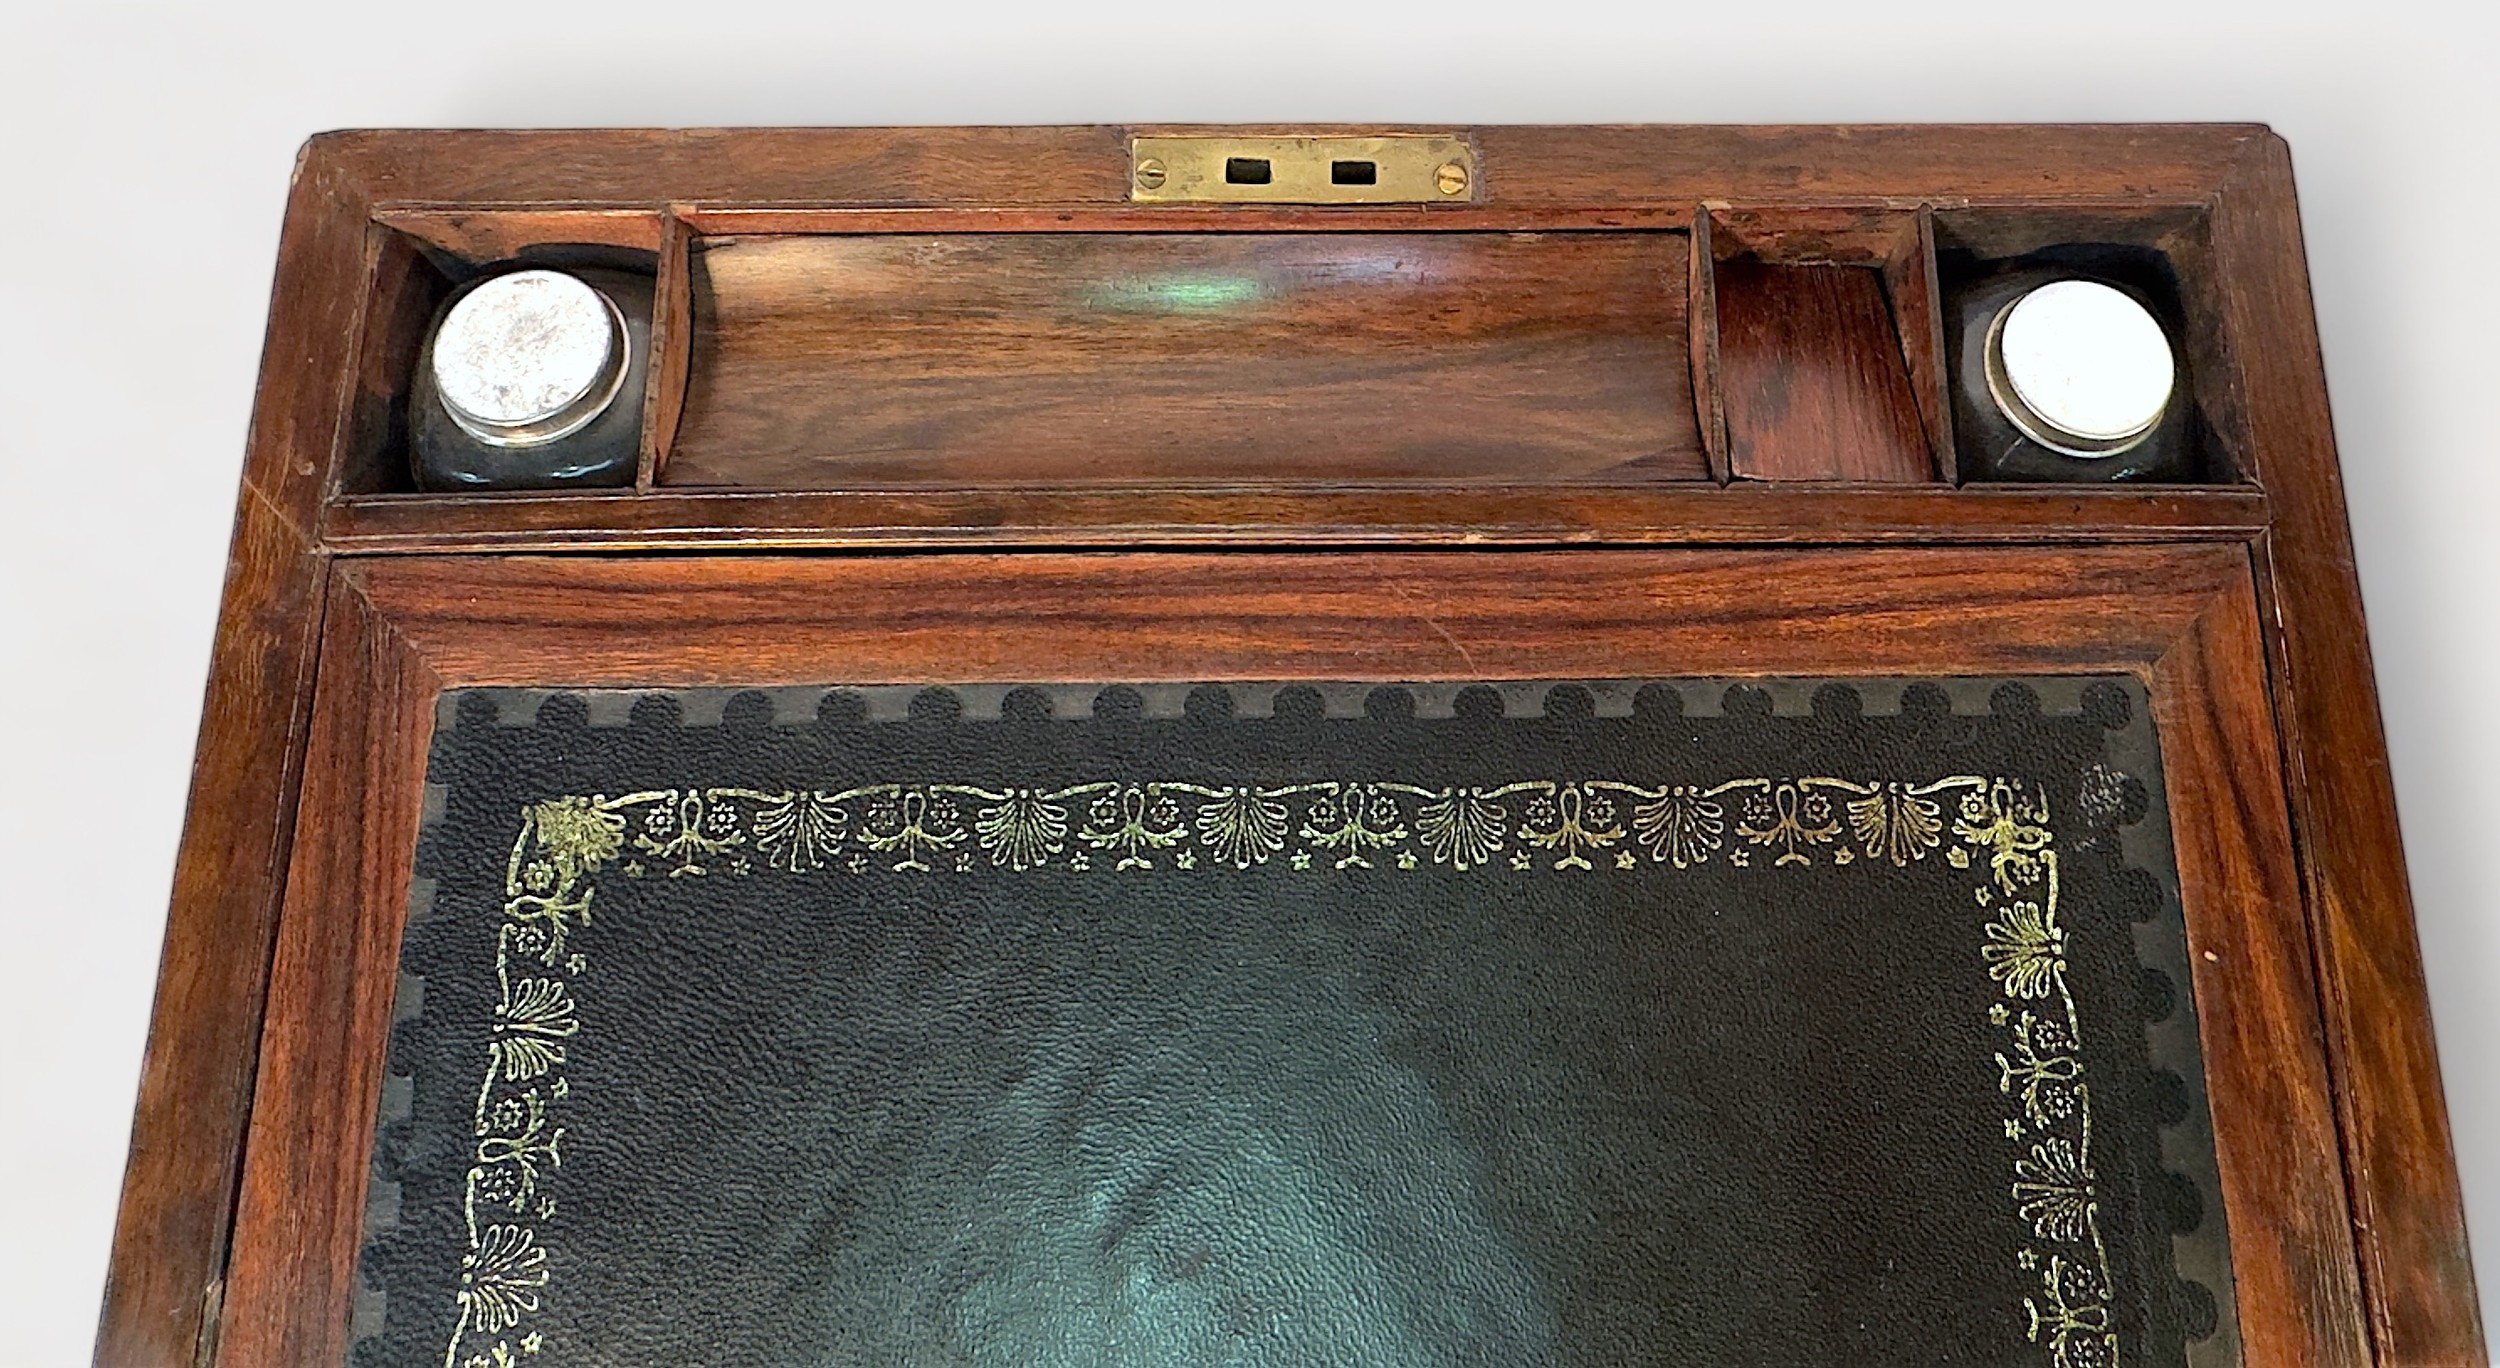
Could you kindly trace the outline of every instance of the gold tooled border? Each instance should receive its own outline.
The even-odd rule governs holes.
[[[1649,787],[1613,779],[1539,780],[1437,789],[1386,781],[1309,783],[1273,788],[1107,780],[1049,789],[882,783],[818,791],[713,787],[554,797],[525,806],[508,862],[495,959],[498,994],[474,1114],[475,1146],[462,1200],[468,1238],[445,1368],[506,1368],[548,1347],[533,1321],[550,1278],[545,1230],[559,1210],[553,1183],[574,1102],[565,1070],[580,1024],[575,993],[590,967],[575,938],[591,918],[596,875],[611,868],[633,879],[789,874],[1060,869],[1097,878],[1145,868],[1238,872],[1273,863],[1295,872],[1412,871],[1428,864],[1487,877],[1601,876],[1650,864],[1688,870],[1715,859],[1764,872],[1862,861],[1904,867],[1935,855],[1974,876],[1972,900],[1985,918],[1975,956],[2001,993],[1987,1011],[2005,1046],[1997,1054],[2013,1208],[2032,1236],[2017,1256],[2039,1289],[2022,1300],[2030,1338],[2056,1368],[2101,1368],[2119,1361],[2110,1267],[2100,1233],[2089,1092],[2058,904],[2059,870],[2045,799],[2016,780],[1957,775],[1925,783],[1812,776]]]

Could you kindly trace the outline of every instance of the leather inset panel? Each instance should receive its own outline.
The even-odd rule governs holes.
[[[2153,736],[2131,681],[2045,680],[991,688],[446,694],[370,1207],[355,1363],[1151,1364],[2233,1363],[2228,1270]]]

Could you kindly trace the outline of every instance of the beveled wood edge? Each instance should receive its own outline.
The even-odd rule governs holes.
[[[2218,277],[2252,272],[2227,301],[2226,325],[2240,338],[2283,325],[2302,343],[2265,358],[2239,357],[2254,457],[2283,504],[2191,535],[2244,538],[2280,521],[2259,548],[2268,640],[2282,697],[2284,745],[2352,1167],[2374,1337],[2385,1364],[2486,1363],[2392,808],[2313,330],[2286,149],[2257,125],[2090,128],[1495,130],[1505,159],[1541,147],[1572,177],[1611,176],[1626,153],[1667,152],[1657,184],[1707,184],[1687,199],[1729,194],[1730,167],[1848,161],[1839,176],[1760,188],[1764,201],[1826,202],[1869,193],[1947,208],[1981,204],[2213,203]],[[352,380],[352,311],[362,308],[364,239],[376,204],[557,207],[698,202],[701,193],[646,195],[654,179],[732,199],[743,171],[714,155],[728,139],[752,154],[835,163],[786,202],[824,208],[830,197],[895,204],[875,155],[897,138],[994,139],[1000,157],[1019,147],[1097,157],[1078,129],[1031,139],[1029,130],[756,130],[646,134],[348,133],[317,137],[300,152],[280,254],[243,494],[301,537],[313,560],[273,585],[228,584],[226,622],[319,584],[327,544],[316,541],[343,386]],[[216,1187],[208,1164],[133,1151],[97,1361],[164,1364],[192,1345],[217,1286],[146,1273],[146,1265],[215,1267],[225,1232],[163,1228],[142,1187]],[[673,547],[1130,544],[1135,524],[1069,535],[925,526],[927,519],[824,537],[768,525],[667,529]],[[1955,160],[1990,135],[2025,147],[2028,161],[1959,172],[1942,191],[1894,196],[1877,180],[1904,159]],[[269,926],[225,925],[178,891],[166,943],[265,934]],[[207,848],[250,824],[246,811],[191,816],[178,876],[208,867]],[[575,540],[507,526],[455,538],[480,549],[639,544],[597,532]],[[351,533],[340,550],[419,549],[417,540]],[[1952,529],[1878,529],[1870,541],[1954,540]],[[1610,538],[1548,530],[1496,535],[1530,545]],[[2043,170],[2089,150],[2090,185]],[[136,1131],[176,1128],[144,1092]],[[2078,537],[2166,537],[2160,530],[2078,526]],[[151,1068],[171,1030],[161,1009],[151,1028]],[[600,145],[580,163],[557,167],[582,136]],[[222,1118],[191,1116],[213,1151]],[[230,673],[221,634],[211,696]],[[265,725],[253,740],[283,749],[292,743]],[[1179,528],[1172,544],[1212,539],[1204,528]],[[1334,544],[1400,537],[1361,528]],[[2359,820],[2343,821],[2346,794],[2361,794]],[[1290,527],[1243,540],[1302,541]],[[1425,535],[1465,540],[1459,529],[1440,525]]]
[[[2072,670],[2068,636],[2152,661],[2223,591],[2246,580],[2247,552],[2236,545],[2051,547],[1791,548],[1771,576],[1757,548],[1557,549],[1510,555],[1451,549],[1354,550],[945,553],[900,557],[413,557],[347,559],[339,572],[445,679],[461,684],[530,684],[556,658],[575,684],[654,679],[653,643],[674,642],[670,677],[682,684],[823,683],[826,659],[851,683],[928,678],[922,643],[937,633],[964,638],[943,659],[964,682],[1036,681],[1030,662],[990,669],[988,652],[1026,645],[1036,660],[1067,659],[1065,679],[1176,679],[1249,666],[1206,654],[1210,638],[1255,643],[1258,631],[1294,631],[1316,678],[1359,668],[1417,679],[1462,678],[1502,668],[1529,677],[1602,675],[1619,655],[1663,652],[1661,633],[1699,634],[1785,613],[1787,659],[1764,645],[1734,673],[1829,673],[1836,658],[1858,674],[1918,672],[1935,653],[1923,634],[1940,621],[1986,624],[1972,648],[1994,669]],[[1511,658],[1453,644],[1445,627],[1465,623],[1539,636],[1533,649]],[[1098,625],[1113,642],[1080,662],[1066,636],[1069,621]],[[1297,675],[1306,667],[1270,644],[1259,668]],[[1172,610],[1173,583],[1189,586],[1191,611]],[[1561,639],[1555,623],[1592,635],[1587,646]],[[1983,600],[1973,581],[1987,574],[2002,581]],[[1178,651],[1198,662],[1176,673],[1164,661]],[[1534,603],[1508,618],[1496,610],[1507,603]]]
[[[768,235],[1123,233],[1448,232],[1685,232],[1692,224],[1691,207],[1613,204],[1348,206],[1256,205],[1135,205],[1124,202],[1027,206],[808,207],[686,203],[674,206],[674,212],[702,238]]]
[[[661,220],[650,337],[652,356],[647,372],[633,493],[646,495],[656,488],[673,446],[685,398],[691,354],[692,309],[691,262],[695,232],[683,218],[672,214]]]
[[[298,159],[280,246],[264,352],[149,1029],[98,1326],[95,1361],[106,1368],[186,1367],[200,1360],[220,1302],[243,1132],[248,1118],[271,943],[284,886],[329,560],[313,531],[355,375],[354,322],[362,315],[369,228],[365,205],[346,176],[307,149]]]
[[[1533,561],[1480,553],[930,557],[902,559],[673,558],[407,558],[349,563],[338,574],[309,764],[325,793],[298,842],[273,983],[218,1363],[331,1367],[343,1352],[396,945],[437,689],[486,684],[654,685],[1263,677],[1438,678],[1807,673],[1893,674],[2121,670],[2146,678],[2161,732],[2238,1284],[2239,1326],[2251,1365],[2363,1365],[2369,1358],[2303,927],[2245,548],[1798,550],[1770,577],[1758,552],[1542,552]],[[397,786],[371,784],[373,756],[395,757]]]
[[[396,976],[397,948],[407,909],[433,698],[442,683],[348,580],[335,577],[326,601],[329,626],[320,649],[321,688],[305,743],[303,805],[272,957],[248,1137],[245,1141],[222,1314],[203,1337],[198,1364],[336,1366],[344,1361],[346,1321],[355,1301],[355,1249],[337,1259],[338,1222],[359,1227]],[[343,836],[336,823],[354,813]]]
[[[2192,886],[2207,889],[2206,906],[2186,909],[2199,1032],[2210,1080],[2219,1057],[2241,1096],[2235,1107],[2215,1084],[2212,1101],[2245,1361],[2254,1368],[2295,1360],[2363,1368],[2376,1362],[2364,1306],[2328,1062],[2317,1037],[2321,1017],[2283,775],[2275,760],[2276,727],[2254,585],[2245,572],[2239,588],[2216,596],[2153,666],[2149,682],[2183,900]],[[2248,1261],[2249,1212],[2268,1212],[2264,1260]]]
[[[1166,125],[1089,126],[538,130],[350,130],[318,135],[307,149],[349,173],[375,203],[501,205],[1011,206],[1127,203],[1130,135],[1191,131]],[[1478,146],[1486,206],[1566,202],[1689,205],[1709,197],[1774,201],[1880,197],[1958,202],[1996,198],[2188,200],[2212,193],[2250,141],[2269,135],[2259,125],[1861,125],[1807,126],[1674,125],[1438,126]],[[1390,125],[1316,125],[1227,127],[1237,134],[1378,134]]]
[[[291,842],[303,762],[300,739],[309,720],[326,564],[256,497],[248,494],[240,506],[198,743],[166,928],[99,1321],[96,1362],[109,1365],[192,1364],[219,1300],[259,1038],[268,960]]]
[[[1928,302],[1927,326],[1917,344],[1926,351],[1931,366],[1922,383],[1913,365],[1913,377],[1940,480],[1947,488],[1964,485],[1952,413],[1951,394],[1952,385],[1946,340],[1945,299],[1940,278],[1933,206],[1923,205],[1917,210],[1911,258],[1901,269],[1916,273],[1918,286]]]
[[[2265,348],[2233,347],[2248,425],[2243,441],[2274,501],[2271,528],[2254,548],[2305,895],[2310,920],[2372,1338],[2379,1362],[2392,1368],[2478,1368],[2489,1363],[2400,833],[2311,300],[2288,145],[2269,133],[2244,149],[2215,202],[2213,273],[2231,334],[2268,340]]]
[[[581,229],[580,242],[651,248],[661,220],[679,218],[700,238],[790,235],[1132,233],[1139,234],[1633,232],[1690,233],[1712,211],[1763,212],[1849,210],[1908,214],[2020,213],[2025,211],[2121,217],[2203,212],[2213,204],[2214,189],[2191,192],[1997,195],[1840,193],[1812,189],[1677,204],[1653,200],[1393,205],[1323,205],[1280,203],[1180,204],[1074,200],[1024,203],[750,202],[736,197],[694,201],[539,199],[499,200],[382,200],[370,205],[373,221],[464,257],[470,254],[472,225],[526,228],[533,240],[556,241],[561,234]]]
[[[529,228],[535,234],[562,233],[573,243],[615,246],[656,252],[662,249],[670,215],[666,208],[644,205],[605,207],[574,205],[554,207],[513,207],[464,204],[429,205],[379,202],[370,209],[374,223],[466,260],[476,259],[478,250],[468,225],[477,220]]]
[[[323,537],[335,551],[378,554],[582,549],[969,548],[1196,545],[1497,544],[1820,544],[2184,540],[2247,541],[2270,525],[2267,494],[2250,487],[1971,487],[1740,482],[1725,487],[1699,480],[1674,484],[1336,488],[1312,490],[1102,488],[824,492],[666,488],[643,494],[369,496],[335,502],[323,513]]]
[[[1725,411],[1715,257],[1711,216],[1697,205],[1688,239],[1687,316],[1687,347],[1690,387],[1711,481],[1724,488],[1732,480],[1731,461]]]

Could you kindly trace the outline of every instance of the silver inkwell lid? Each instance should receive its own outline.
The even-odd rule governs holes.
[[[2095,280],[2067,279],[2039,286],[2009,303],[1992,322],[1986,344],[1986,380],[1997,407],[2022,434],[2042,446],[2068,456],[2089,459],[2112,457],[2138,446],[2152,434],[2169,408],[2177,374],[2170,342],[2157,318],[2131,294]]]
[[[611,407],[621,387],[629,359],[625,320],[617,305],[593,285],[561,271],[529,269],[494,277],[462,295],[447,312],[431,344],[431,373],[444,411],[460,429],[483,443],[504,447],[532,447],[554,442],[581,430]]]

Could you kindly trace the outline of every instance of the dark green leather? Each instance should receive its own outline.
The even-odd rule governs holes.
[[[1267,1365],[2140,1364],[2235,1361],[2228,1276],[2153,740],[2131,683],[2022,682],[1104,689],[453,696],[437,738],[379,1140],[353,1360],[359,1365]]]

